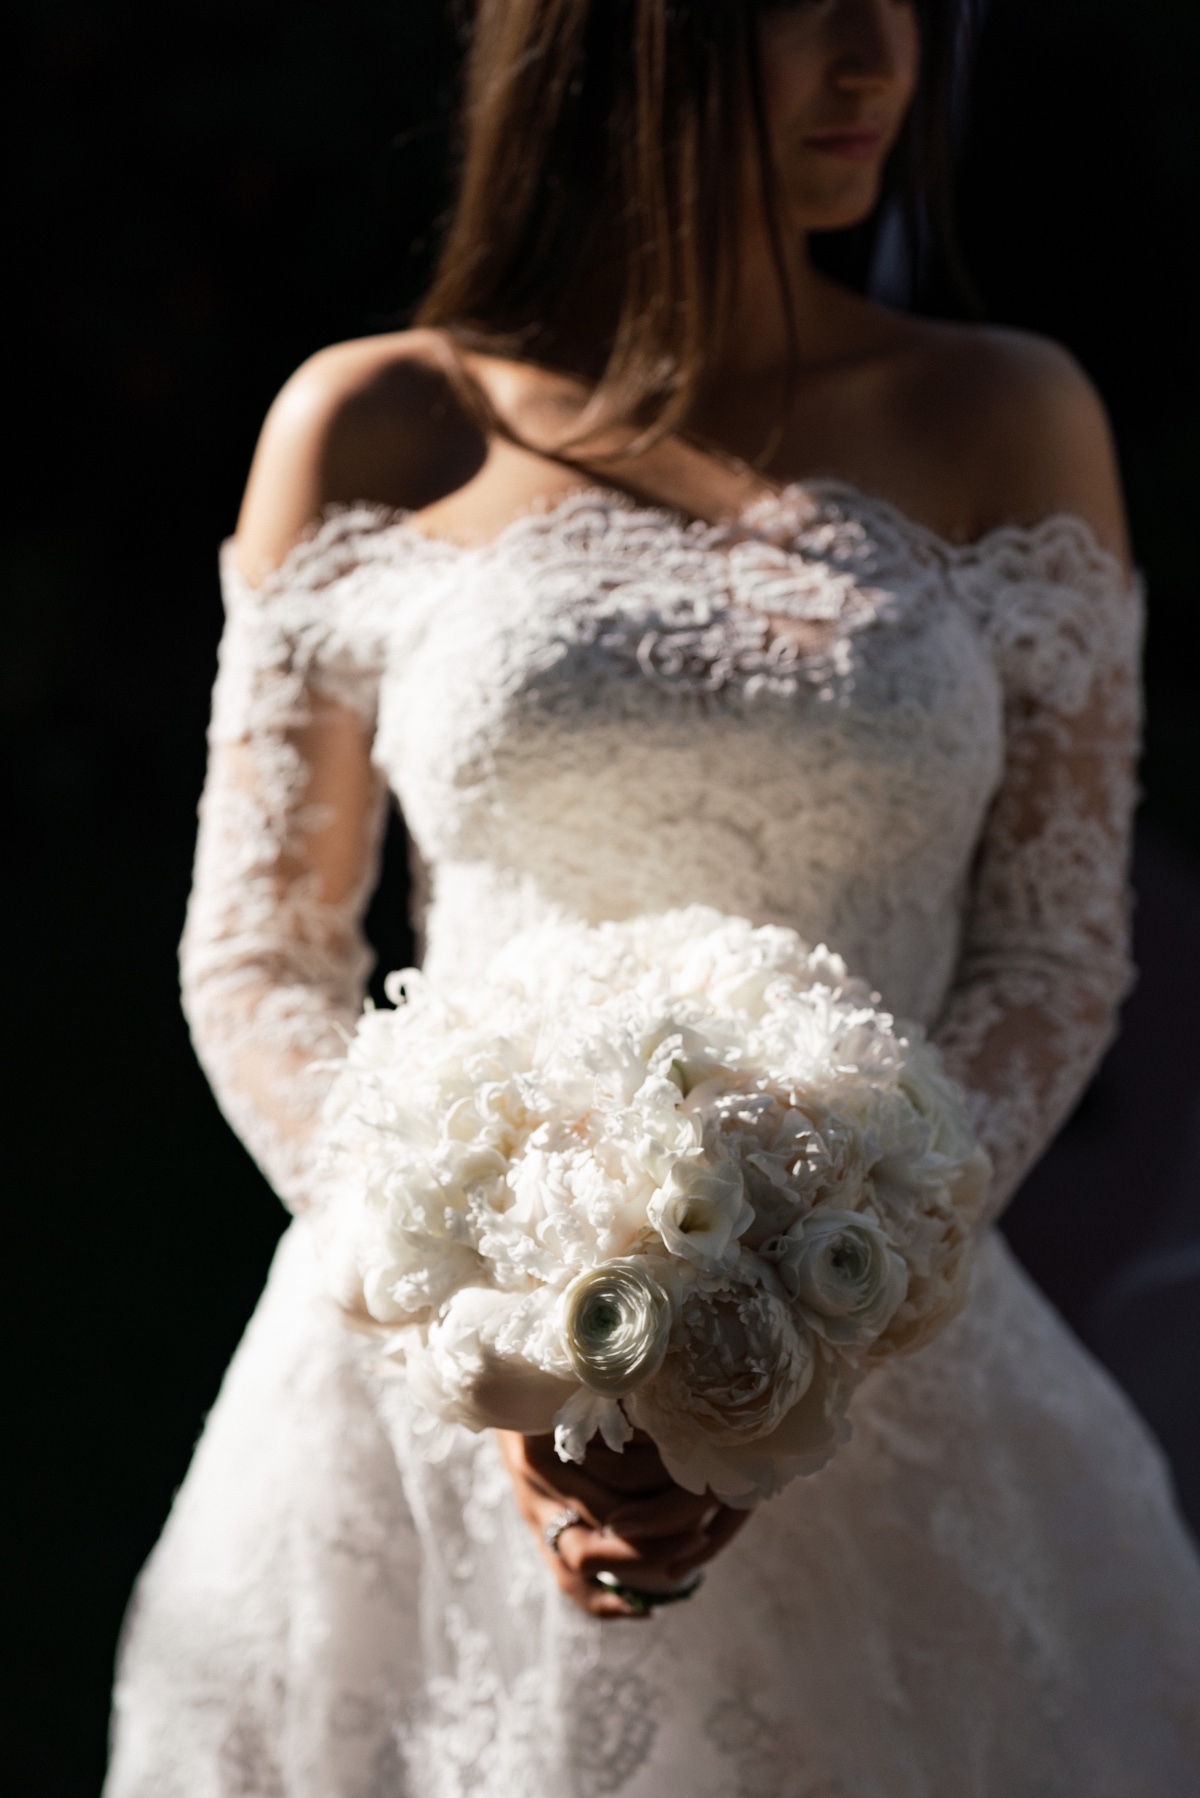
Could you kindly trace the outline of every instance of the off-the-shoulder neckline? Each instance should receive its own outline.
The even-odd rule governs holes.
[[[1127,586],[1138,579],[1115,553],[1102,544],[1089,522],[1074,512],[1057,511],[1032,524],[1007,523],[992,528],[966,543],[956,543],[913,518],[891,502],[842,479],[817,478],[765,493],[748,506],[739,520],[716,525],[665,504],[642,502],[621,489],[594,484],[571,487],[516,514],[491,536],[476,543],[464,543],[424,531],[415,522],[416,512],[365,502],[330,505],[259,584],[266,588],[281,584],[333,535],[364,527],[448,562],[490,557],[529,536],[543,536],[576,512],[597,509],[621,516],[627,523],[670,528],[716,548],[739,524],[762,525],[769,516],[812,505],[812,523],[819,523],[822,502],[842,503],[851,518],[874,515],[919,550],[960,568],[992,560],[1006,549],[1028,552],[1064,531],[1074,536],[1089,558]],[[223,546],[224,557],[234,563],[235,537]]]

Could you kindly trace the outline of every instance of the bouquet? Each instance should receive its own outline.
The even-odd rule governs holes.
[[[593,927],[556,921],[513,938],[473,988],[447,991],[410,969],[388,977],[392,1009],[364,1013],[326,1106],[340,1282],[434,1420],[555,1434],[559,1455],[579,1461],[594,1432],[618,1450],[638,1427],[653,1437],[669,1474],[684,1487],[745,1506],[824,1464],[847,1434],[850,1395],[872,1366],[922,1345],[962,1307],[991,1169],[968,1124],[963,1098],[918,1028],[900,1025],[827,948],[809,948],[794,932],[695,907]]]

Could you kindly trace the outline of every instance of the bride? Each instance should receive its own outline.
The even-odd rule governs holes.
[[[960,3],[944,0],[480,0],[472,46],[460,199],[419,329],[322,351],[290,380],[268,416],[224,569],[228,610],[183,967],[185,1002],[199,1052],[229,1118],[296,1215],[135,1600],[121,1658],[109,1798],[1033,1798],[1180,1798],[1200,1790],[1200,1567],[1177,1519],[1160,1455],[1129,1408],[988,1232],[966,1310],[930,1347],[873,1375],[854,1401],[852,1437],[826,1469],[746,1514],[674,1487],[648,1439],[565,1466],[545,1438],[458,1431],[436,1459],[401,1378],[387,1379],[322,1289],[320,1105],[361,1005],[366,956],[359,928],[390,788],[427,874],[426,965],[432,979],[471,979],[513,930],[554,913],[597,920],[698,901],[830,943],[901,1014],[925,1023],[966,1092],[995,1168],[993,1217],[1065,1118],[1109,1039],[1126,983],[1126,836],[1133,797],[1138,609],[1108,431],[1096,397],[1065,353],[1028,336],[919,321],[871,304],[813,270],[807,235],[867,219],[888,183],[936,220]],[[704,1567],[704,1587],[668,1609],[638,1599]]]

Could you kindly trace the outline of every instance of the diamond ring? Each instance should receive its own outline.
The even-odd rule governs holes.
[[[573,1508],[568,1507],[558,1512],[542,1529],[542,1540],[546,1547],[557,1556],[560,1552],[559,1541],[566,1529],[585,1523],[582,1514]]]

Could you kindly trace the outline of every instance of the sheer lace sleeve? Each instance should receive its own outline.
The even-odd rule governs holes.
[[[340,1055],[360,1008],[370,959],[361,931],[362,911],[374,881],[386,790],[370,756],[382,647],[375,619],[386,552],[389,520],[363,510],[334,515],[256,590],[243,583],[228,547],[221,562],[227,616],[213,701],[209,770],[201,804],[193,887],[181,949],[183,1003],[198,1055],[226,1116],[285,1202],[301,1210],[315,1199],[314,1127],[331,1074],[319,1064]]]
[[[1117,1009],[1129,986],[1127,867],[1139,722],[1140,591],[1079,521],[1058,517],[1033,531],[1000,532],[960,558],[954,576],[992,644],[1005,688],[1006,767],[978,853],[959,969],[937,1036],[948,1066],[972,1096],[978,1129],[995,1162],[994,1215],[1068,1115],[1115,1030]]]

